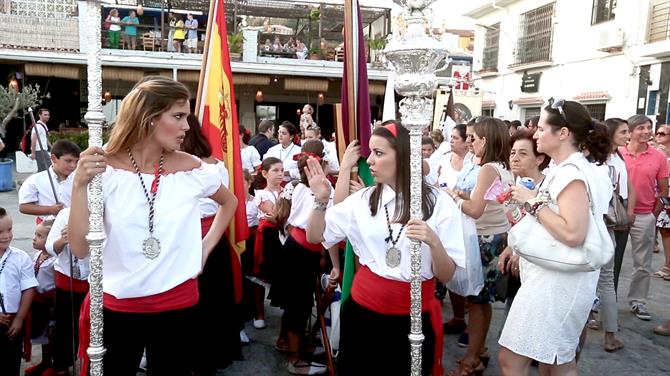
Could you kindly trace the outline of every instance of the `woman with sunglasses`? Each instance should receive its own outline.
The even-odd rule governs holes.
[[[612,187],[606,176],[583,155],[587,150],[590,159],[599,164],[605,163],[612,151],[610,139],[604,126],[592,120],[588,111],[578,102],[560,100],[543,109],[535,136],[539,151],[549,155],[556,164],[539,187],[540,192],[518,185],[511,187],[513,199],[528,207],[527,215],[535,216],[540,224],[558,241],[570,247],[580,246],[586,241],[589,216],[594,215],[601,218],[606,213],[611,198]],[[599,277],[599,271],[585,272],[564,272],[545,268],[520,258],[521,286],[516,295],[499,340],[501,347],[499,361],[503,375],[527,375],[532,359],[540,362],[540,374],[577,375],[575,359],[580,337],[591,308]],[[594,213],[589,212],[592,204]]]
[[[467,351],[458,368],[449,373],[450,376],[462,376],[483,372],[486,355],[485,343],[492,315],[492,303],[496,300],[501,300],[500,293],[496,291],[495,285],[501,274],[497,267],[497,259],[507,245],[507,232],[510,226],[503,207],[494,199],[489,199],[485,197],[488,190],[496,183],[506,187],[513,184],[513,176],[509,169],[510,139],[508,128],[502,120],[488,117],[479,117],[475,120],[473,146],[476,157],[480,158],[481,169],[478,174],[475,185],[468,199],[464,199],[454,190],[446,189],[463,213],[475,219],[484,278],[484,286],[478,296],[468,296],[469,306],[469,341]]]
[[[454,126],[451,134],[450,145],[451,151],[441,157],[438,163],[437,173],[438,177],[437,181],[440,187],[445,188],[454,189],[457,179],[458,174],[472,161],[473,155],[469,153],[466,137],[466,124],[458,124]]]
[[[665,210],[661,210],[658,217],[656,225],[658,232],[660,232],[664,250],[665,260],[664,266],[661,269],[654,273],[654,276],[670,281],[670,216],[668,213],[670,206],[666,205]],[[665,154],[670,164],[670,126],[666,124],[658,126],[655,136],[656,145],[656,149]]]

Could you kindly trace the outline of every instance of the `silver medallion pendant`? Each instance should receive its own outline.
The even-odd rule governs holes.
[[[157,258],[160,254],[161,250],[160,245],[160,241],[156,238],[152,236],[146,239],[143,243],[143,252],[145,256],[149,259],[153,259]]]
[[[72,278],[80,280],[81,278],[81,271],[78,263],[78,259],[75,257],[73,257],[74,261],[73,260],[72,271]]]
[[[387,250],[386,257],[386,262],[389,267],[394,268],[399,266],[401,261],[401,253],[399,249],[394,246]]]

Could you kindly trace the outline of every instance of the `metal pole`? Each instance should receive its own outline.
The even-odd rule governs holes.
[[[438,85],[435,73],[438,64],[445,59],[447,52],[436,39],[426,34],[424,28],[427,16],[423,11],[436,0],[393,0],[406,9],[403,14],[407,25],[407,30],[396,37],[389,43],[384,51],[386,57],[391,63],[396,73],[395,90],[405,97],[400,103],[400,111],[402,118],[402,125],[409,130],[410,140],[410,167],[411,171],[410,186],[410,214],[412,218],[422,219],[422,200],[421,196],[423,176],[422,171],[421,140],[423,129],[431,123],[433,108],[432,94]],[[422,306],[421,253],[421,243],[413,240],[410,244],[411,275],[410,288],[410,331],[409,338],[411,349],[411,376],[418,376],[422,375],[422,345],[424,338],[421,319]]]
[[[89,211],[89,232],[85,239],[89,242],[90,260],[90,310],[91,322],[90,345],[87,351],[90,361],[90,376],[103,376],[103,357],[106,351],[103,345],[103,303],[102,276],[103,272],[102,247],[105,237],[103,230],[103,212],[102,175],[100,174],[94,177],[88,187]],[[99,0],[87,0],[87,25],[88,49],[87,60],[88,110],[84,117],[88,124],[89,146],[102,146],[102,125],[105,119],[102,109],[101,98],[102,84],[100,54],[101,48],[101,8]]]

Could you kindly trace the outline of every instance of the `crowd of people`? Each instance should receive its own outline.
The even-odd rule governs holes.
[[[118,9],[112,8],[108,13],[103,22],[103,29],[106,30],[107,37],[106,42],[108,47],[114,49],[122,48],[132,50],[136,50],[138,46],[138,29],[140,22],[136,10],[130,10],[127,16],[121,17]],[[199,53],[198,40],[198,29],[199,25],[198,20],[194,18],[193,14],[187,13],[185,19],[180,15],[170,11],[167,22],[168,32],[166,48],[168,52],[189,53]]]
[[[370,156],[362,155],[359,141],[350,142],[340,161],[333,142],[325,141],[306,104],[299,125],[261,120],[253,137],[247,127],[240,126],[240,149],[246,195],[243,203],[228,190],[229,174],[224,163],[215,159],[191,109],[188,88],[167,78],[148,77],[137,83],[122,103],[108,143],[82,151],[69,141],[59,140],[50,147],[50,167],[30,177],[19,190],[19,211],[36,217],[33,260],[12,245],[12,219],[0,208],[0,304],[0,375],[18,375],[21,358],[30,352],[31,345],[42,345],[42,362],[26,370],[26,375],[66,375],[78,357],[83,358],[85,376],[88,329],[88,258],[89,200],[87,186],[95,175],[102,174],[105,234],[103,262],[105,375],[135,375],[140,365],[157,375],[211,375],[243,357],[241,345],[250,341],[244,325],[249,321],[257,331],[266,329],[265,302],[283,310],[274,348],[286,355],[288,373],[310,375],[327,373],[327,365],[314,354],[317,342],[310,326],[318,280],[325,273],[324,284],[333,288],[341,283],[344,268],[343,249],[347,240],[355,255],[356,270],[350,297],[341,314],[337,366],[340,375],[410,374],[409,314],[410,241],[421,242],[423,375],[481,375],[496,354],[503,375],[524,375],[536,361],[542,374],[575,375],[587,328],[604,330],[603,350],[613,353],[625,346],[618,333],[617,287],[627,240],[630,234],[634,270],[627,300],[633,315],[642,320],[652,319],[646,307],[652,275],[670,280],[670,260],[656,273],[650,269],[657,227],[665,244],[669,239],[668,164],[670,128],[660,125],[651,144],[653,121],[642,115],[596,121],[578,102],[557,100],[523,126],[483,116],[447,129],[427,132],[421,143],[424,160],[421,218],[410,218],[410,133],[394,119],[375,126],[369,141]],[[235,251],[224,233],[238,205],[245,205],[250,236],[241,259],[241,282],[234,278]],[[492,316],[493,302],[507,303],[498,355],[486,348]],[[443,364],[444,336],[456,334],[467,351],[457,364]],[[375,182],[366,187],[356,169],[363,156]],[[443,323],[441,302],[449,295],[454,317]],[[564,255],[568,251],[585,253],[587,260],[575,267]],[[660,335],[670,335],[670,321],[653,330]],[[552,240],[544,244],[527,242],[540,234]],[[549,263],[533,253],[553,250]]]
[[[300,40],[296,38],[290,37],[286,43],[282,43],[279,37],[275,36],[274,40],[266,39],[264,43],[261,47],[261,52],[272,53],[285,53],[290,55],[294,55],[300,59],[305,59],[308,54],[308,49],[305,43]]]

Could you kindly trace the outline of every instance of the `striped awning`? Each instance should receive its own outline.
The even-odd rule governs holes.
[[[25,63],[25,73],[27,76],[31,76],[54,77],[70,79],[80,79],[80,71],[83,66],[75,65],[40,63]]]
[[[384,95],[386,90],[386,83],[384,82],[369,82],[368,91],[369,91],[369,95]]]
[[[329,81],[325,79],[301,78],[285,78],[284,83],[284,89],[292,91],[302,91],[323,92],[327,92],[329,85]]]

